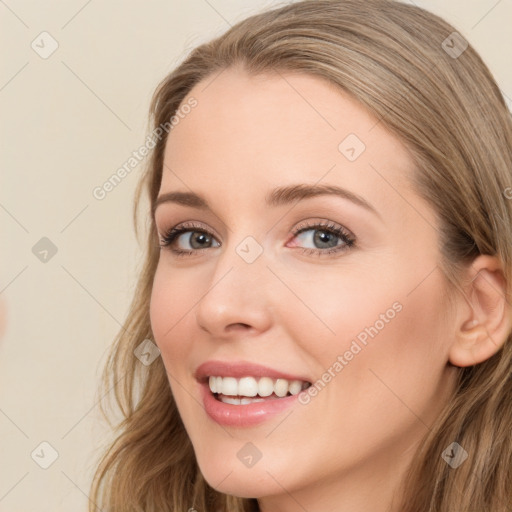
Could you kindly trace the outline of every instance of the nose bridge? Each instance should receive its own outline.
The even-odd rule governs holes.
[[[223,248],[220,249],[221,253],[217,259],[217,263],[214,274],[214,282],[217,282],[227,272],[239,274],[237,278],[247,284],[260,282],[269,272],[266,265],[268,264],[268,250],[265,250],[264,246],[267,242],[268,234],[264,233],[261,221],[256,219],[252,222],[241,223],[240,225],[232,227],[227,238]],[[254,219],[254,213],[245,217]]]
[[[257,241],[255,237],[249,235],[237,241],[232,239],[230,243],[222,249],[216,261],[207,290],[197,305],[196,314],[197,320],[201,327],[213,334],[221,335],[232,324],[244,324],[258,330],[265,329],[270,321],[272,294],[270,288],[272,275],[267,266],[268,261],[262,244]]]

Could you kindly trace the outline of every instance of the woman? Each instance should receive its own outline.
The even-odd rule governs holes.
[[[92,488],[90,510],[126,511],[205,510],[431,512],[510,511],[512,506],[511,247],[512,121],[494,78],[471,46],[447,22],[417,7],[386,0],[322,0],[300,2],[245,19],[220,37],[195,49],[158,87],[151,107],[156,143],[149,166],[136,194],[147,193],[150,205],[147,256],[126,325],[118,337],[105,372],[106,389],[113,385],[124,417],[117,438],[99,465]]]

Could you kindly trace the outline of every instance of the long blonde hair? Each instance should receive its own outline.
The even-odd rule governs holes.
[[[461,269],[479,254],[496,255],[502,263],[507,284],[507,298],[511,297],[512,269],[512,202],[503,193],[512,185],[512,120],[503,98],[488,68],[470,45],[465,50],[453,27],[438,17],[418,7],[389,0],[306,0],[257,14],[238,23],[221,36],[198,47],[159,84],[150,107],[153,129],[169,121],[194,85],[232,66],[241,65],[251,74],[276,71],[305,73],[326,79],[354,97],[407,146],[416,164],[411,180],[418,194],[426,199],[442,220],[439,245],[446,280],[458,289]],[[98,506],[109,512],[150,511],[241,511],[258,510],[256,500],[223,495],[210,487],[200,473],[191,444],[177,410],[161,358],[146,367],[132,353],[144,339],[153,339],[148,312],[152,283],[159,256],[158,235],[150,217],[145,258],[127,320],[117,336],[104,371],[101,395],[112,389],[123,419],[117,427],[114,440],[99,462],[91,488],[90,512]],[[424,439],[404,483],[403,512],[510,512],[512,505],[512,339],[510,333],[503,348],[486,362],[460,369],[456,392]],[[160,187],[166,136],[158,141],[136,191],[134,217],[136,231],[140,199],[144,192],[152,208]],[[455,440],[469,453],[469,460],[455,470],[442,459],[441,453]]]

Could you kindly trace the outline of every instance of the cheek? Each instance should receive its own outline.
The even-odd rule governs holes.
[[[324,350],[321,363],[324,369],[332,368],[336,377],[333,381],[332,392],[325,393],[325,400],[332,401],[333,410],[336,403],[350,404],[350,410],[355,411],[350,421],[355,433],[362,428],[370,438],[375,435],[375,425],[368,424],[368,418],[375,418],[379,426],[390,432],[416,421],[417,417],[429,417],[441,400],[440,389],[447,363],[447,349],[450,333],[442,320],[443,308],[440,279],[434,274],[411,293],[413,286],[396,282],[392,292],[357,288],[348,298],[340,296],[337,304],[346,306],[335,315],[334,310],[326,321],[332,323],[337,335],[330,344],[330,351]],[[333,367],[339,356],[342,356],[343,363]]]
[[[317,272],[309,281],[291,282],[296,297],[288,297],[285,323],[294,330],[292,336],[296,343],[303,344],[303,348],[320,363],[321,367],[326,368],[334,362],[337,356],[350,349],[353,340],[357,340],[363,348],[379,332],[378,339],[383,337],[380,333],[386,331],[401,313],[402,307],[397,287],[380,284],[378,277],[357,269],[352,269],[347,266],[343,272],[337,271],[331,274]]]
[[[152,330],[156,343],[163,355],[164,362],[167,368],[174,361],[183,359],[169,356],[184,356],[192,344],[177,342],[187,338],[187,329],[190,336],[190,322],[193,317],[193,308],[198,299],[197,294],[192,292],[194,287],[182,279],[172,277],[159,266],[156,272],[153,284],[149,310]]]
[[[195,392],[190,381],[191,367],[191,354],[193,343],[188,343],[192,335],[190,322],[194,319],[193,314],[193,306],[198,299],[191,291],[190,280],[187,286],[183,279],[177,279],[164,269],[158,267],[154,278],[150,303],[149,307],[151,326],[155,342],[160,351],[170,387],[181,417],[186,420],[201,411],[196,410],[198,401],[190,400],[190,393]],[[190,436],[190,424],[186,423],[186,428]]]
[[[414,365],[419,375],[423,374],[427,360],[439,366],[446,364],[446,345],[447,327],[443,320],[444,308],[443,277],[439,270],[433,271],[435,259],[421,261],[415,257],[399,260],[397,253],[381,254],[379,266],[374,261],[351,263],[347,260],[342,273],[338,270],[331,275],[318,272],[310,280],[295,284],[294,289],[309,307],[310,313],[303,306],[301,315],[299,306],[294,308],[299,323],[295,332],[296,340],[306,340],[308,352],[317,356],[324,369],[334,362],[337,356],[351,350],[346,356],[351,362],[351,366],[357,366],[356,359],[367,365],[371,362],[385,362],[392,368],[394,362],[409,362],[409,370],[414,373],[410,365]],[[311,335],[303,336],[308,331]]]
[[[303,350],[315,360],[316,377],[328,382],[337,381],[329,385],[343,400],[380,407],[385,404],[404,408],[397,396],[421,408],[426,407],[441,380],[448,360],[447,351],[450,334],[443,320],[444,306],[441,274],[427,269],[395,265],[379,276],[371,272],[353,272],[348,269],[344,276],[331,279],[315,277],[315,281],[294,288],[311,308],[315,315],[305,310],[300,315],[298,307],[294,308],[297,323],[292,337],[301,341]],[[327,400],[335,400],[334,393]]]
[[[326,449],[323,439],[351,439],[350,443],[327,447],[341,461],[357,460],[379,453],[391,446],[402,447],[413,442],[417,435],[426,434],[426,425],[430,425],[444,399],[443,374],[447,361],[445,349],[448,330],[439,320],[443,306],[440,297],[441,282],[433,275],[411,293],[414,285],[396,280],[393,287],[385,286],[378,290],[374,286],[360,284],[349,292],[329,285],[323,294],[308,296],[324,307],[323,321],[336,331],[334,336],[319,322],[304,322],[302,336],[297,332],[297,339],[303,339],[307,353],[316,359],[316,380],[313,386],[319,391],[304,406],[308,417],[322,418],[321,425],[315,425],[319,432],[318,441],[312,441],[312,450],[322,454]],[[330,307],[328,295],[335,301]]]

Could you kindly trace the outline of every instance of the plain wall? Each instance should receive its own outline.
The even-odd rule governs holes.
[[[0,346],[0,511],[86,511],[94,462],[108,434],[95,401],[100,372],[108,348],[127,312],[142,254],[131,225],[134,188],[143,166],[139,165],[101,201],[92,196],[94,188],[102,185],[145,141],[149,100],[156,85],[194,46],[225,31],[232,24],[266,7],[286,4],[259,0],[123,1],[9,1],[0,3],[0,39],[4,52],[0,75],[0,92],[2,149],[1,153],[0,222],[1,235],[0,298],[8,320]],[[476,47],[490,68],[505,96],[512,98],[512,69],[510,58],[512,47],[512,2],[508,0],[427,0],[414,2],[446,18]],[[58,459],[45,470],[33,460],[49,461],[52,451],[40,442],[47,441],[58,453]],[[45,30],[58,42],[58,49],[46,59],[39,55],[52,49],[49,36],[38,36]],[[58,251],[52,257],[49,242],[39,241],[46,236]],[[40,260],[49,249],[46,263]]]

